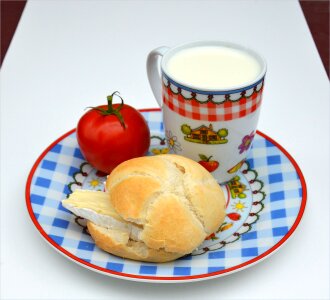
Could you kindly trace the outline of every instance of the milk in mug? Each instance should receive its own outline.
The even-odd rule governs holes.
[[[222,90],[229,89],[236,86],[241,86],[251,82],[261,73],[261,66],[257,59],[249,53],[241,50],[223,46],[198,46],[180,50],[169,59],[166,65],[168,75],[178,82],[183,84],[195,86],[201,89],[208,90]]]

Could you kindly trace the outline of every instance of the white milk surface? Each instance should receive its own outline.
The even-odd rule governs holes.
[[[179,82],[188,86],[203,89],[221,90],[243,85],[252,81],[260,74],[261,70],[260,64],[255,57],[244,51],[222,46],[199,46],[186,49],[180,50],[169,59],[166,66],[168,75]]]

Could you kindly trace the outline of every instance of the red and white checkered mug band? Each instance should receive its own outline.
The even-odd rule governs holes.
[[[254,112],[262,104],[263,80],[262,82],[249,90],[240,92],[239,94],[215,95],[200,95],[193,92],[189,92],[189,98],[187,92],[175,86],[168,82],[168,85],[163,84],[163,102],[173,111],[181,115],[182,116],[196,120],[209,121],[228,121],[246,116]]]

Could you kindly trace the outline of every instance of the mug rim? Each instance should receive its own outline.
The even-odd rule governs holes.
[[[239,92],[253,87],[257,85],[262,82],[265,76],[267,70],[267,66],[266,61],[263,56],[254,50],[250,48],[243,45],[232,42],[216,40],[200,40],[181,44],[169,49],[163,56],[161,63],[161,69],[167,80],[173,83],[179,87],[193,92],[206,93],[210,92],[220,94],[231,92]],[[189,48],[197,47],[198,46],[222,46],[231,48],[243,51],[248,53],[253,56],[257,60],[261,67],[261,71],[254,79],[249,81],[244,84],[235,85],[227,88],[209,89],[211,88],[201,88],[181,81],[176,78],[167,71],[166,65],[169,59],[176,53],[181,50]]]

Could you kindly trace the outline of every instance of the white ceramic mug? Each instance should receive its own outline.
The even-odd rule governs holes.
[[[265,60],[254,51],[236,44],[217,41],[202,41],[185,44],[172,48],[160,47],[150,52],[147,61],[147,74],[153,92],[163,112],[163,119],[167,143],[172,152],[188,157],[198,162],[211,172],[220,184],[226,182],[233,178],[247,157],[256,129],[260,110],[266,66]],[[203,46],[222,47],[242,51],[254,58],[260,66],[260,70],[253,80],[227,88],[202,88],[198,83],[192,84],[181,81],[168,71],[168,63],[179,51]]]

